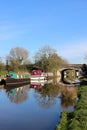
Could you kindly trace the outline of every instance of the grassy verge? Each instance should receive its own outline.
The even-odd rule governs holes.
[[[56,127],[56,130],[87,130],[87,81],[85,80],[84,80],[81,85],[78,89],[78,97],[79,99],[75,106],[74,112],[70,113],[66,112],[62,112],[62,114],[60,122]]]
[[[59,124],[59,125],[56,126],[56,130],[67,130],[67,114],[69,113],[65,112],[62,112],[61,116],[61,120]]]

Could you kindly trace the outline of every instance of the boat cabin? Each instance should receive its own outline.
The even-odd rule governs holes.
[[[32,70],[31,75],[34,76],[41,76],[42,72],[41,70]]]

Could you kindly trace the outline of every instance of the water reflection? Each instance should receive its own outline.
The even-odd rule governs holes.
[[[56,125],[60,119],[61,111],[62,113],[63,108],[65,108],[69,111],[71,111],[71,107],[73,108],[77,94],[76,92],[76,88],[70,87],[65,86],[56,82],[55,83],[53,79],[50,80],[45,82],[36,82],[38,83],[32,82],[31,84],[20,86],[5,86],[3,89],[3,91],[0,91],[1,100],[0,105],[1,106],[0,109],[1,114],[0,117],[0,128],[3,128],[3,130],[12,129],[16,128],[14,129],[18,130],[20,129],[23,130],[46,130],[54,130]],[[9,120],[8,121],[8,122],[5,121]],[[21,109],[22,108],[24,109]]]
[[[66,87],[66,86],[62,88],[61,91],[61,103],[62,107],[66,108],[70,106],[73,106],[75,104],[77,96],[77,90],[75,88],[71,87]]]
[[[51,79],[51,80],[43,82],[33,82],[30,84],[24,86],[9,87],[5,88],[5,90],[10,101],[17,104],[24,102],[24,101],[28,100],[29,96],[28,91],[30,88],[36,89],[35,90],[34,96],[39,106],[40,104],[40,106],[45,108],[49,108],[53,105],[56,104],[56,100],[57,102],[56,98],[60,98],[61,100],[61,105],[62,107],[66,107],[73,106],[74,102],[75,103],[77,95],[76,89],[72,87],[68,87],[65,85],[66,86],[57,83],[56,81],[54,84],[54,80]]]
[[[39,93],[35,93],[35,97],[38,103],[41,107],[48,108],[57,103],[55,102],[57,101],[56,99],[57,97],[61,99],[61,105],[62,107],[66,107],[66,108],[70,106],[73,106],[75,102],[77,97],[77,93],[76,88],[71,87],[63,86],[59,84],[49,83],[48,85],[48,83],[44,85],[45,86],[40,89],[41,90],[36,91]]]
[[[23,102],[28,99],[28,95],[27,90],[29,89],[29,85],[27,85],[25,86],[19,87],[11,89],[12,88],[7,88],[6,91],[8,97],[11,102],[18,104]]]
[[[65,85],[66,86],[57,83],[57,79],[55,83],[54,81],[56,80],[51,79],[51,80],[43,82],[33,82],[30,84],[23,86],[17,86],[19,87],[15,86],[17,87],[14,86],[10,87],[12,86],[5,87],[5,89],[7,96],[11,102],[18,104],[23,102],[29,99],[29,96],[28,91],[30,88],[34,88],[35,90],[34,96],[38,104],[39,105],[44,108],[49,108],[53,105],[56,104],[57,100],[55,99],[60,98],[61,104],[62,107],[66,107],[66,108],[70,106],[73,106],[76,100],[77,94],[76,89],[72,87],[68,87]]]
[[[34,88],[39,90],[40,89],[43,87],[44,87],[44,86],[47,82],[47,80],[39,80],[41,81],[36,80],[31,82],[30,83],[30,88]]]

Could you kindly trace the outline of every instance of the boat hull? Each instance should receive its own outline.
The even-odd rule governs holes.
[[[18,79],[10,78],[5,78],[7,79],[2,79],[0,84],[3,85],[7,85],[5,86],[10,85],[14,85],[26,83],[30,83],[30,78],[22,78]]]

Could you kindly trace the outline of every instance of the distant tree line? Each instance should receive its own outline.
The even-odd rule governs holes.
[[[61,66],[65,66],[63,65],[68,64],[68,62],[57,54],[57,51],[49,46],[45,46],[41,48],[34,54],[33,60],[33,64],[31,61],[29,56],[30,56],[28,51],[25,49],[21,47],[19,47],[11,48],[11,49],[8,55],[6,56],[5,61],[4,63],[1,57],[0,60],[0,72],[5,70],[10,71],[10,70],[13,71],[22,71],[20,70],[28,71],[33,69],[35,68],[39,69],[38,68],[43,70],[44,71],[51,71],[51,72],[55,70],[56,69],[57,69]]]

